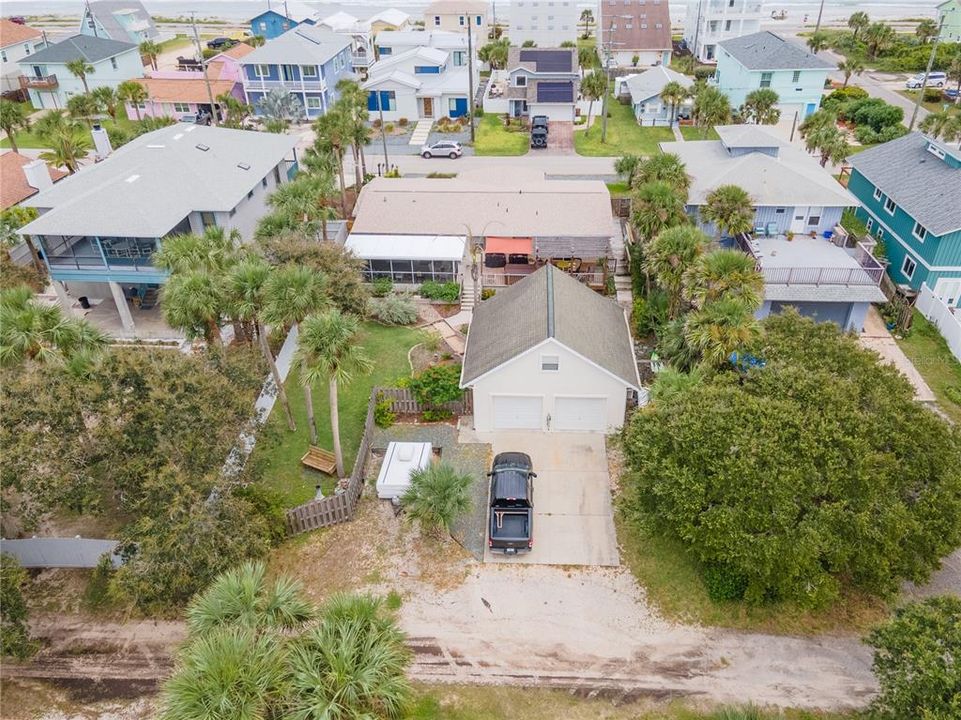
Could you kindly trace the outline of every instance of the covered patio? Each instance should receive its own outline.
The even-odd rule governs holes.
[[[505,237],[489,236],[485,239],[483,281],[483,287],[503,287],[518,282],[544,265],[550,263],[596,290],[604,290],[608,276],[612,271],[607,257],[609,253],[609,238],[533,237]]]
[[[461,263],[464,259],[466,238],[462,236],[440,235],[404,235],[350,234],[344,246],[364,262],[363,276],[369,281],[386,278],[399,285],[419,285],[427,281],[444,282],[458,281]]]

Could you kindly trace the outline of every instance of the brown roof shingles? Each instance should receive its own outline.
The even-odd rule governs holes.
[[[667,0],[631,0],[626,3],[619,0],[600,0],[600,11],[601,17],[598,27],[599,34],[605,42],[610,38],[616,51],[647,50],[666,50],[672,48],[670,10]],[[613,32],[609,32],[611,19],[615,22]]]
[[[33,161],[33,159],[11,151],[0,155],[0,209],[4,210],[21,202],[40,191],[27,183],[23,167]],[[56,182],[66,176],[66,172],[47,166],[52,181]]]
[[[209,98],[205,81],[200,73],[198,78],[171,79],[149,78],[135,78],[134,81],[144,86],[148,93],[149,100],[156,102],[209,103]],[[229,93],[234,89],[235,83],[229,80],[216,80],[210,79],[210,85],[212,93],[215,98],[225,93]]]
[[[217,57],[221,56],[221,55],[229,57],[236,60],[241,58],[252,52],[255,48],[245,43],[238,43],[238,44],[220,53]]]
[[[42,32],[34,28],[16,23],[4,18],[0,20],[0,47],[6,47],[42,36]]]

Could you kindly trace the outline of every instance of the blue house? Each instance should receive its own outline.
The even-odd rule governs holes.
[[[336,87],[339,80],[353,77],[351,66],[351,37],[310,25],[300,25],[240,58],[244,89],[248,104],[253,106],[256,115],[263,114],[259,104],[264,95],[277,88],[284,89],[299,98],[308,118],[316,118],[326,113],[328,107],[337,100]]]
[[[819,108],[826,80],[835,66],[771,32],[764,31],[723,41],[718,44],[717,68],[712,81],[729,99],[733,108],[741,107],[750,92],[762,88],[769,88],[779,95],[778,107],[784,117],[791,117],[796,111],[802,120]]]
[[[292,0],[276,0],[272,3],[268,0],[267,9],[250,19],[250,33],[271,40],[302,24],[315,25],[314,12],[308,7]]]
[[[958,307],[961,291],[961,150],[915,132],[849,158],[852,170],[848,188],[862,204],[857,212],[872,234],[884,245],[890,264],[887,271],[895,282],[918,290],[924,282],[951,307]]]

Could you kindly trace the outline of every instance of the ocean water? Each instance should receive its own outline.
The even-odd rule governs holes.
[[[143,0],[150,13],[171,17],[186,16],[195,11],[198,17],[211,17],[232,20],[246,19],[267,8],[268,0]],[[824,15],[827,20],[846,17],[856,10],[861,10],[878,19],[933,16],[939,0],[825,0]],[[428,0],[391,0],[390,5],[381,0],[356,0],[349,2],[306,0],[305,4],[315,8],[325,16],[341,10],[362,18],[389,7],[400,8],[413,15],[428,4]],[[0,4],[3,15],[25,15],[50,14],[79,17],[83,6],[82,0],[1,0]],[[812,19],[817,16],[819,0],[770,0],[764,3],[765,14],[787,9],[789,21],[799,22],[806,14]],[[687,0],[669,0],[672,18],[677,23],[686,16]],[[494,5],[498,18],[507,18],[509,14],[510,0],[495,0]],[[598,3],[578,1],[580,6],[594,8]],[[282,7],[282,0],[270,0],[272,7]]]

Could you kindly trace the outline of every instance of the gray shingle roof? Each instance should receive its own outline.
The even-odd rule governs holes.
[[[692,78],[660,65],[640,73],[632,75],[625,80],[633,103],[638,104],[652,97],[658,96],[668,82],[677,82],[686,88],[690,88],[694,82]]]
[[[789,69],[793,70],[814,69],[833,69],[834,65],[816,56],[799,46],[789,42],[768,30],[723,41],[719,45],[749,70],[770,70]]]
[[[548,264],[518,283],[498,290],[496,294],[476,307],[470,324],[461,382],[466,385],[547,339],[551,338],[616,376],[629,386],[638,390],[640,384],[631,340],[623,310],[612,301],[598,294],[567,274]]]
[[[351,44],[350,36],[333,32],[325,28],[303,24],[295,27],[243,57],[240,62],[244,65],[261,64],[324,64]]]
[[[21,60],[21,64],[63,64],[82,57],[92,64],[138,47],[134,44],[110,39],[83,35],[76,35],[60,42],[49,46],[34,54],[27,56]]]
[[[225,212],[233,209],[277,164],[290,155],[297,139],[292,136],[192,125],[177,124],[141,136],[120,148],[104,161],[87,168],[28,199],[24,204],[49,210],[20,230],[22,234],[136,237],[159,237],[168,232],[193,211]]]
[[[938,236],[961,229],[961,168],[952,167],[932,154],[927,149],[931,141],[919,133],[915,132],[853,156],[847,161],[857,170],[930,232]],[[945,152],[954,153],[942,143],[935,143]]]

